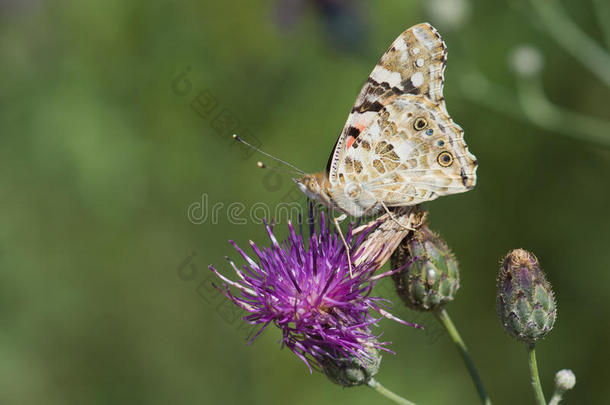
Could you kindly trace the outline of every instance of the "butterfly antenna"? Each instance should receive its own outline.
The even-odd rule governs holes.
[[[305,175],[306,173],[293,165],[268,153],[250,144],[237,135],[233,133],[233,139],[253,149],[258,152],[283,164],[295,170],[299,173]],[[258,162],[257,165],[262,168],[265,168],[265,166],[262,162]]]
[[[256,162],[258,168],[263,169],[272,170],[281,173],[289,173],[293,174],[302,175],[303,173],[299,171],[298,172],[294,170],[285,168],[274,167],[270,167],[265,164],[265,163],[261,161],[257,161],[257,164]]]

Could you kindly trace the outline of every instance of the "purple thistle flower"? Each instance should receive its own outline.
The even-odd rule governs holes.
[[[314,230],[313,215],[310,210],[310,235],[307,247],[303,236],[296,233],[290,222],[288,239],[280,244],[274,235],[272,227],[264,223],[272,246],[260,248],[250,241],[257,260],[252,259],[232,241],[230,242],[247,263],[240,269],[228,258],[240,281],[233,281],[220,274],[213,265],[208,266],[225,284],[218,289],[234,303],[249,313],[243,319],[252,324],[262,325],[250,342],[272,323],[282,330],[282,342],[311,368],[310,361],[316,366],[321,366],[323,361],[333,360],[338,362],[342,358],[354,356],[359,359],[368,359],[372,348],[388,351],[371,331],[370,327],[383,317],[391,318],[406,325],[420,327],[397,319],[382,308],[385,299],[369,296],[376,281],[401,269],[374,276],[379,264],[374,258],[359,260],[359,249],[369,232],[353,237],[351,224],[345,236],[347,241],[352,247],[352,275],[350,275],[345,248],[335,228],[326,223],[324,213],[320,214],[319,231]],[[382,316],[377,318],[369,314],[370,309],[375,311]],[[239,291],[238,295],[231,292],[230,285]]]

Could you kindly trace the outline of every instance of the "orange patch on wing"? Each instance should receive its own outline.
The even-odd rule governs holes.
[[[350,135],[348,138],[347,142],[347,146],[346,149],[349,149],[352,145],[356,139],[356,138]],[[359,124],[361,125],[357,125],[353,126],[358,130],[358,135],[365,129],[365,125]]]
[[[347,148],[345,149],[349,149],[352,145],[356,138],[352,136],[349,136],[347,142]]]

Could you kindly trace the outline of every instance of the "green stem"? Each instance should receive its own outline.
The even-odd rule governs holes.
[[[548,405],[558,405],[560,402],[562,398],[562,393],[556,390]]]
[[[536,344],[532,343],[528,345],[530,376],[531,383],[535,393],[536,400],[538,405],[546,405],[546,401],[543,393],[539,376],[536,358],[535,351],[535,345]]]
[[[397,404],[402,405],[416,405],[416,404],[400,396],[389,390],[383,386],[378,382],[375,379],[371,378],[368,383],[368,385],[379,393]]]
[[[557,2],[553,0],[530,0],[531,5],[535,11],[551,37],[562,47],[586,67],[608,86],[610,86],[610,54],[585,34],[565,13]]]
[[[496,111],[504,114],[516,119],[522,120],[527,119],[520,108],[518,102],[512,93],[507,89],[488,80],[486,76],[474,69],[464,69],[460,84],[462,88],[462,93],[473,102],[486,106]]]
[[[491,405],[491,401],[487,395],[479,375],[473,362],[467,350],[466,346],[456,328],[445,309],[441,309],[434,312],[437,318],[446,330],[460,353],[475,385],[482,403],[485,405]]]
[[[536,124],[544,128],[552,129],[565,135],[569,133],[572,136],[581,140],[597,143],[606,146],[610,146],[610,122],[590,117],[565,109],[558,107],[550,102],[543,92],[541,78],[537,76],[530,78],[520,78],[518,85],[518,96],[524,112],[529,119]]]
[[[610,19],[610,6],[607,0],[592,0],[595,8],[595,13],[598,19],[599,24],[600,28],[605,34],[606,47],[610,49],[610,26],[607,24]]]
[[[491,82],[479,72],[474,71],[464,76],[461,83],[463,94],[470,100],[516,119],[532,123],[540,127],[564,136],[592,143],[606,147],[610,146],[610,122],[586,116],[554,105],[547,99],[542,90],[540,78],[520,78],[518,84],[519,89],[517,98],[506,89]]]

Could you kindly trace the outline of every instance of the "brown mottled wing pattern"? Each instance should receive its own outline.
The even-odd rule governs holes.
[[[409,29],[396,40],[373,71],[340,139],[332,159],[329,176],[334,201],[345,211],[353,215],[378,212],[383,204],[389,207],[414,205],[445,195],[463,192],[472,188],[476,182],[476,159],[469,151],[463,136],[463,131],[448,115],[442,94],[443,86],[443,73],[446,62],[446,48],[437,31],[428,24],[420,24]],[[374,102],[367,98],[373,90],[367,90],[367,86],[373,89],[386,86],[389,90]],[[370,106],[368,111],[360,112],[361,106]]]
[[[360,135],[374,120],[383,108],[391,103],[398,97],[404,94],[419,95],[437,104],[446,113],[442,95],[443,81],[443,74],[446,62],[447,51],[445,45],[437,31],[430,24],[424,23],[410,28],[400,35],[383,55],[368,78],[355,103],[327,164],[327,171],[331,184],[337,184],[338,180],[337,170],[344,153],[357,142]]]
[[[398,206],[413,205],[434,199],[440,196],[464,192],[472,188],[476,181],[476,159],[469,151],[463,137],[463,130],[436,104],[423,97],[404,94],[383,109],[368,127],[360,134],[358,142],[346,150],[338,166],[338,174],[339,184],[357,184],[360,191],[360,198],[354,203],[361,204],[363,209],[375,202],[382,202],[388,206]]]

